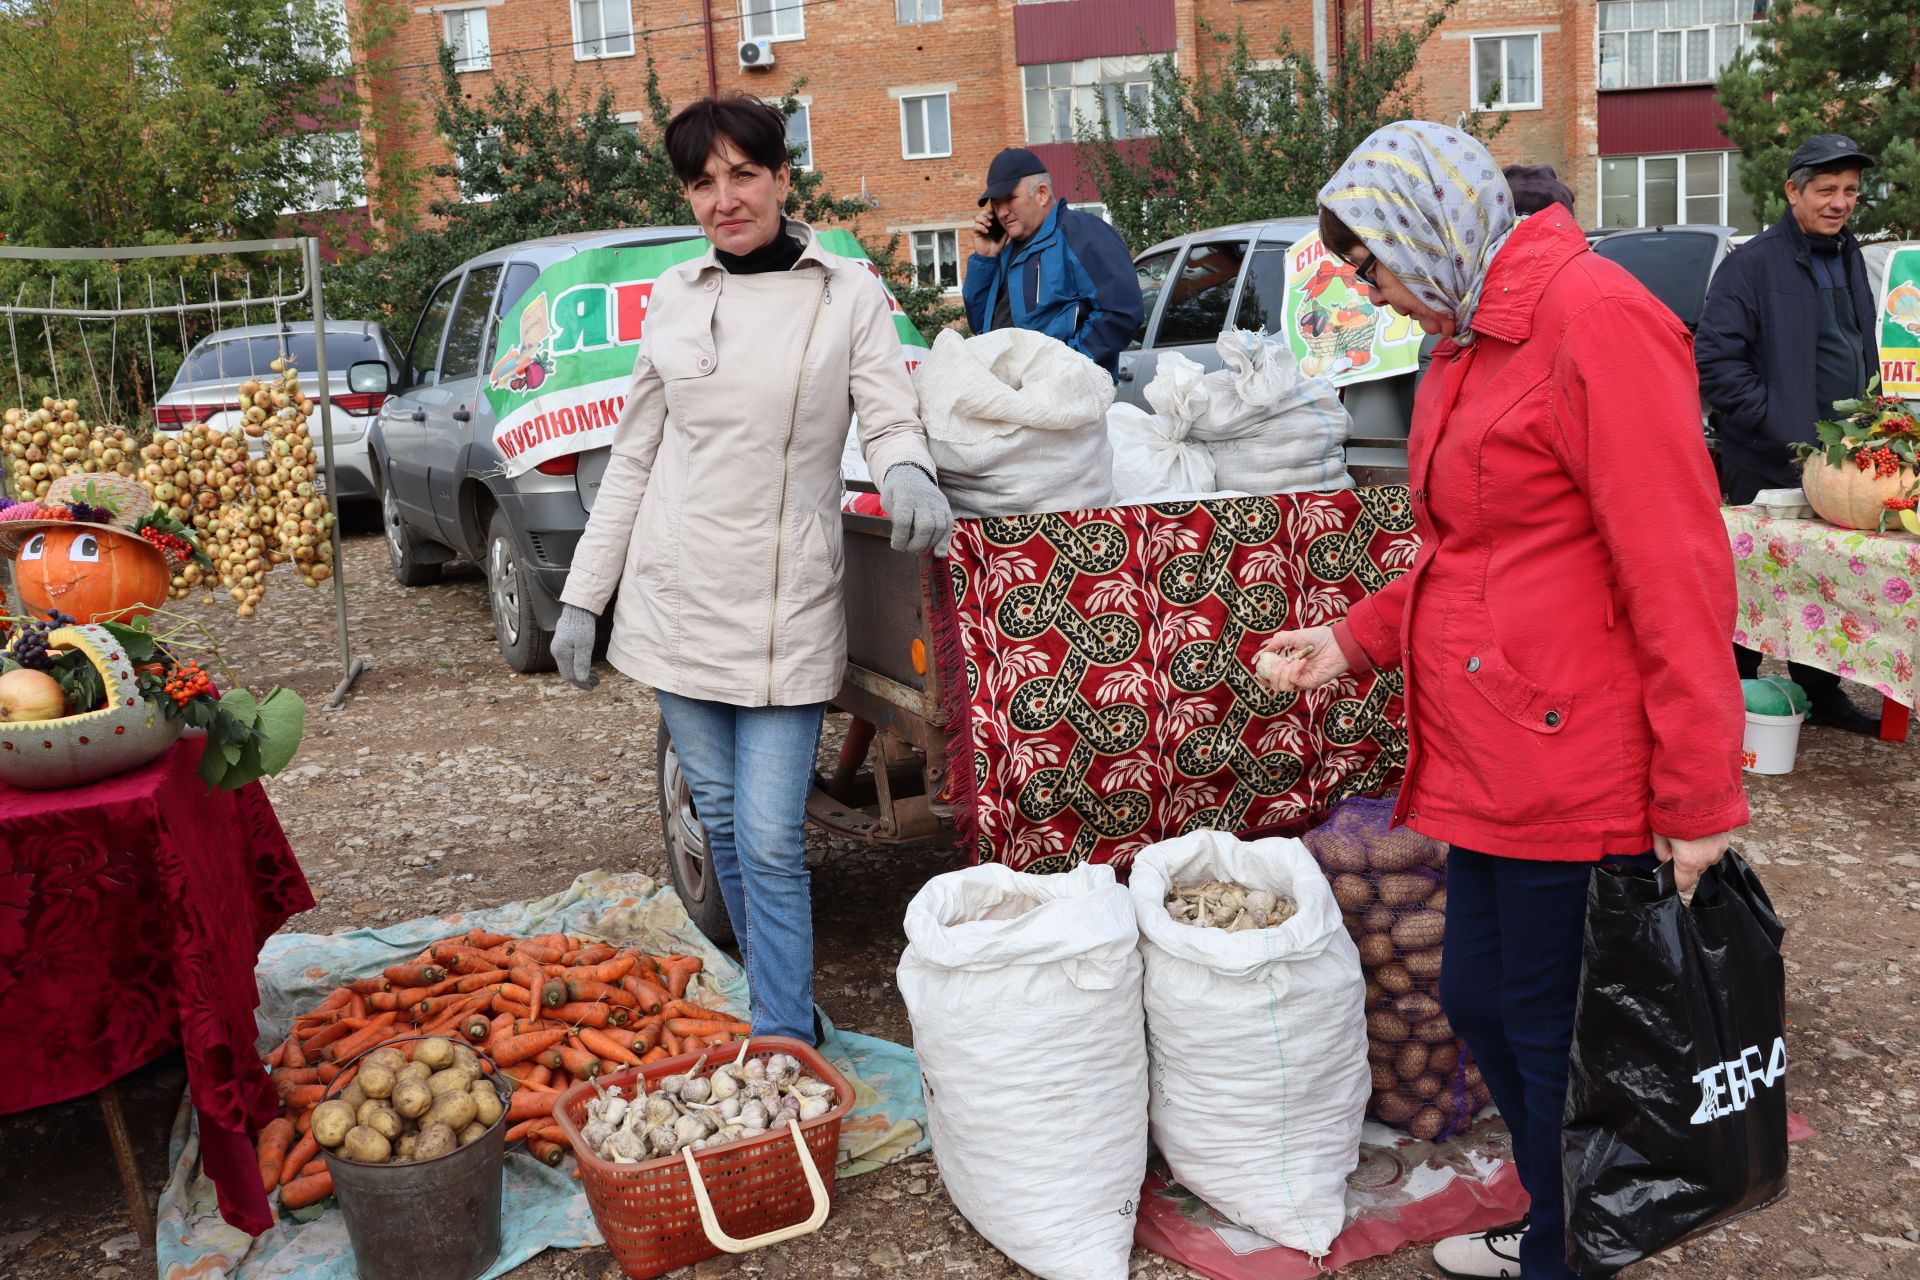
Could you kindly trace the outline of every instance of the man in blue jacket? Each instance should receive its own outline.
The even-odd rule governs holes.
[[[1822,134],[1805,140],[1791,158],[1785,189],[1790,208],[1780,221],[1728,256],[1712,280],[1697,331],[1695,353],[1703,397],[1716,416],[1720,436],[1722,488],[1731,504],[1749,503],[1761,489],[1798,487],[1801,478],[1790,444],[1816,441],[1815,423],[1833,416],[1833,404],[1860,395],[1879,368],[1874,295],[1858,241],[1847,226],[1856,206],[1864,170],[1876,163],[1848,137]],[[1806,691],[1813,706],[1808,720],[1871,735],[1879,723],[1852,705],[1835,674],[1792,663],[1791,675]],[[1753,678],[1760,663],[1757,651],[1735,651],[1743,678]]]
[[[993,159],[974,232],[974,247],[963,285],[969,325],[976,335],[1012,326],[1049,334],[1116,375],[1118,354],[1136,335],[1144,316],[1142,295],[1127,246],[1109,224],[1089,214],[1073,211],[1057,200],[1050,175],[1033,151],[1009,147]]]

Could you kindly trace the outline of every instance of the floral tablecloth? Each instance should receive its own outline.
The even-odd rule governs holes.
[[[1774,520],[1751,506],[1722,509],[1735,557],[1739,605],[1735,642],[1768,655],[1823,669],[1870,687],[1903,706],[1914,707],[1920,690],[1915,678],[1920,649],[1920,540],[1902,533],[1877,534],[1835,527],[1819,520]]]

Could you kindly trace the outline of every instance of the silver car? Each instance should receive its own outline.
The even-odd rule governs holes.
[[[309,321],[239,327],[217,331],[195,345],[155,408],[156,432],[175,433],[196,422],[224,430],[238,429],[243,423],[238,403],[239,388],[246,380],[272,378],[271,362],[283,355],[290,357],[310,394],[317,390],[314,324]],[[353,392],[349,387],[348,367],[361,362],[379,362],[397,374],[402,362],[398,347],[382,324],[375,322],[335,320],[326,323],[334,471],[339,501],[372,500],[376,495],[368,462],[368,428],[385,395]],[[322,437],[318,420],[309,425],[317,444]],[[265,446],[258,438],[252,442],[256,452]]]
[[[426,585],[438,579],[445,563],[462,556],[483,567],[498,647],[510,666],[521,672],[552,670],[550,639],[561,609],[558,600],[604,464],[583,467],[580,453],[553,458],[518,476],[507,476],[494,439],[494,411],[482,391],[497,345],[497,323],[526,293],[543,270],[583,251],[681,242],[701,236],[696,226],[572,234],[524,242],[477,256],[443,278],[431,294],[411,335],[397,378],[372,361],[352,368],[352,389],[360,394],[391,394],[373,421],[370,458],[394,578],[404,586]]]

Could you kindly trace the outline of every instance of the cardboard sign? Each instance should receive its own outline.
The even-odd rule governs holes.
[[[1354,269],[1326,250],[1316,230],[1294,243],[1288,251],[1284,326],[1289,344],[1305,375],[1326,377],[1339,386],[1404,374],[1416,368],[1422,333],[1410,318],[1386,308],[1376,308],[1354,281]]]
[[[1880,348],[1881,394],[1920,399],[1920,243],[1894,248],[1887,257],[1882,276],[1879,344]]]

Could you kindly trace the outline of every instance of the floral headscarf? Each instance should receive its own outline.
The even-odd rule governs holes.
[[[1498,165],[1480,142],[1458,129],[1423,121],[1400,121],[1378,129],[1366,139],[1319,192],[1318,201],[1342,220],[1383,263],[1427,304],[1455,315],[1456,341],[1470,341],[1469,329],[1492,257],[1516,224],[1510,191]]]

